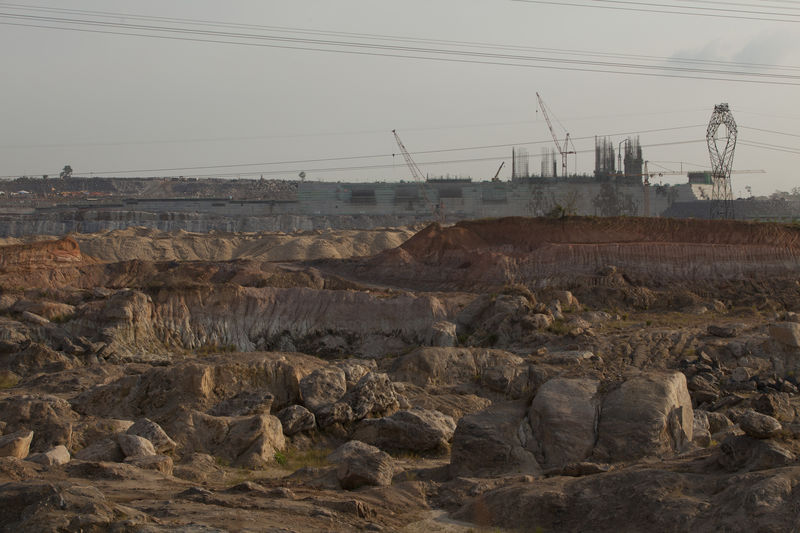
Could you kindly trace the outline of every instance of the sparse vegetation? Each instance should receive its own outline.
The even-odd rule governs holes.
[[[285,450],[275,452],[275,462],[282,468],[291,471],[295,471],[301,468],[308,467],[318,467],[328,466],[327,457],[332,451],[327,448],[313,448],[301,450],[290,447]]]
[[[571,329],[564,319],[556,319],[548,326],[547,331],[561,336],[568,335]]]
[[[50,320],[51,322],[59,324],[65,323],[71,320],[74,316],[74,314],[58,314],[60,315],[53,316]]]
[[[4,369],[3,371],[0,371],[0,390],[8,389],[16,386],[20,381],[20,377],[13,373]]]

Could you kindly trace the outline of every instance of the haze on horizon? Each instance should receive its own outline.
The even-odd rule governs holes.
[[[566,129],[576,141],[578,172],[592,173],[594,135],[611,135],[615,144],[638,131],[650,169],[701,170],[710,165],[705,140],[706,125],[716,103],[729,102],[740,131],[733,169],[763,169],[768,173],[733,175],[734,196],[761,195],[798,186],[800,114],[795,105],[800,89],[800,2],[696,2],[458,0],[392,2],[385,0],[193,1],[41,0],[0,4],[0,44],[3,48],[4,96],[0,105],[0,176],[56,174],[67,163],[80,175],[139,176],[234,176],[296,179],[301,169],[314,180],[398,180],[410,177],[390,131],[396,128],[424,173],[490,179],[503,160],[502,180],[510,177],[511,144],[526,145],[531,155],[530,170],[538,174],[540,149],[554,146],[534,94],[539,91],[553,115],[561,139]],[[665,176],[662,181],[676,183],[681,177]],[[621,74],[635,69],[647,75]]]

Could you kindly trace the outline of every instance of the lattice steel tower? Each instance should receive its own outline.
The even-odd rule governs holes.
[[[732,189],[730,178],[737,136],[737,126],[727,103],[715,105],[707,130],[707,143],[709,151],[712,169],[712,190],[710,214],[711,219],[734,219],[734,209]],[[718,136],[720,126],[725,126],[726,136]],[[721,151],[718,141],[725,141],[724,147]]]

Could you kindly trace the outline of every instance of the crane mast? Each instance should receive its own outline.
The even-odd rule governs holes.
[[[567,159],[569,154],[575,154],[575,150],[569,151],[569,146],[571,142],[570,135],[567,131],[563,147],[559,141],[551,122],[549,115],[547,113],[545,105],[541,97],[537,91],[536,94],[540,108],[545,119],[555,144],[558,151],[561,156],[562,164],[562,176],[567,177]]]

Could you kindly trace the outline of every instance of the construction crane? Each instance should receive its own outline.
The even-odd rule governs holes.
[[[393,135],[403,157],[414,179],[419,184],[419,189],[424,200],[429,209],[431,209],[433,214],[440,223],[444,221],[445,216],[443,202],[435,203],[429,198],[427,189],[425,186],[425,179],[422,172],[412,158],[396,131],[392,130]]]
[[[644,165],[643,188],[643,209],[645,217],[650,217],[650,183],[649,179],[650,175],[648,171],[648,161],[644,161]]]
[[[570,135],[567,131],[563,146],[563,148],[559,141],[553,127],[542,98],[537,91],[536,94],[540,108],[548,126],[557,149],[561,156],[562,164],[562,176],[567,178],[567,163],[568,155],[572,154],[576,154],[575,148],[570,138]],[[572,150],[569,149],[570,144],[572,144]]]
[[[492,179],[492,180],[490,181],[495,182],[499,181],[498,177],[500,172],[502,169],[505,163],[505,161],[503,161],[499,167],[496,173]]]

